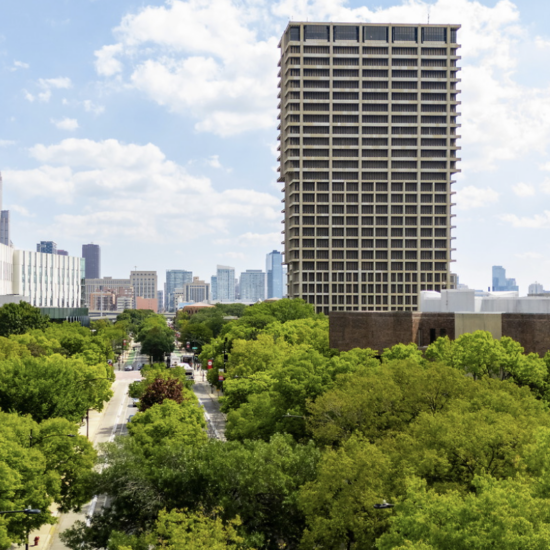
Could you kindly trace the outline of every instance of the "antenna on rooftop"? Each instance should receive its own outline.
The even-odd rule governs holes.
[[[427,23],[429,26],[430,22],[430,7],[428,7]]]

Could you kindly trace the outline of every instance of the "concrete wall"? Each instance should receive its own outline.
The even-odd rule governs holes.
[[[471,333],[480,330],[490,332],[494,338],[500,339],[502,336],[502,314],[498,313],[484,313],[480,314],[474,313],[455,313],[455,329],[454,338],[457,338],[465,333]]]

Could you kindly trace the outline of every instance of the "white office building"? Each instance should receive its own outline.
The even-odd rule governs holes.
[[[79,308],[81,304],[81,280],[83,275],[81,267],[81,258],[29,251],[15,250],[5,245],[0,245],[0,257],[2,261],[2,284],[7,294],[18,295],[36,307]],[[8,273],[12,271],[12,284],[11,292],[9,292]]]

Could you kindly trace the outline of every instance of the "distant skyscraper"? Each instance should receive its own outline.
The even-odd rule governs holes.
[[[83,244],[82,247],[82,256],[85,260],[85,279],[96,279],[101,278],[101,259],[100,246],[96,244]]]
[[[274,250],[266,256],[267,289],[267,298],[283,298],[283,277],[282,254],[278,251]]]
[[[69,256],[68,251],[63,250],[59,249],[57,251],[57,255],[64,256]]]
[[[41,242],[37,244],[36,251],[40,253],[44,253],[57,255],[57,245],[55,242],[51,241],[41,241]]]
[[[191,271],[176,269],[166,270],[166,283],[165,306],[167,311],[175,311],[174,295],[175,289],[181,289],[184,284],[191,283],[193,279],[193,276]]]
[[[10,233],[10,212],[7,210],[2,210],[2,196],[3,188],[2,177],[0,173],[0,238],[0,243],[8,246],[12,246],[11,238]]]
[[[249,302],[255,302],[265,299],[265,286],[266,274],[260,270],[247,270],[240,275],[240,296],[241,300]]]
[[[530,284],[528,288],[528,293],[529,295],[538,294],[542,294],[549,293],[550,291],[545,291],[543,285],[537,282]]]
[[[130,283],[134,290],[134,296],[136,299],[139,297],[151,300],[152,299],[156,301],[158,299],[157,290],[157,271],[130,271]],[[156,303],[155,308],[156,310]]]
[[[519,287],[518,287],[514,278],[506,278],[506,270],[501,266],[492,266],[492,291],[519,291]]]
[[[164,309],[164,293],[162,290],[158,290],[157,292],[158,300],[158,312],[162,312]]]
[[[212,276],[211,279],[211,299],[213,300],[217,300],[217,276]]]
[[[231,302],[235,301],[235,271],[234,267],[217,265],[217,300],[222,301],[227,301]]]

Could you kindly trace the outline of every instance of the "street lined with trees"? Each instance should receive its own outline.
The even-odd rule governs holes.
[[[174,334],[158,315],[127,311],[113,326],[97,326],[94,333],[76,325],[49,325],[0,338],[0,377],[0,437],[6,442],[0,454],[0,503],[4,509],[21,509],[27,504],[45,509],[55,501],[63,510],[78,509],[94,495],[103,494],[107,503],[87,522],[77,522],[62,535],[66,546],[75,550],[136,550],[204,548],[261,549],[404,549],[429,550],[502,548],[506,550],[542,549],[550,546],[550,409],[550,355],[525,354],[519,343],[481,331],[452,340],[440,338],[424,351],[407,342],[384,350],[357,349],[342,353],[328,347],[328,319],[300,300],[282,300],[230,311],[214,307],[189,317],[180,314],[174,323],[183,344],[194,336],[200,363],[207,367],[209,384],[224,391],[219,400],[227,419],[225,440],[208,438],[203,411],[183,368],[166,368],[163,349],[174,345]],[[141,341],[159,342],[157,361],[142,368],[143,379],[130,385],[129,394],[140,402],[125,434],[101,446],[99,456],[87,441],[75,437],[84,406],[99,407],[109,396],[110,356],[118,330]],[[0,547],[23,536],[28,517],[0,517]],[[47,515],[32,517],[33,527],[54,520]],[[35,394],[50,393],[42,404]]]

